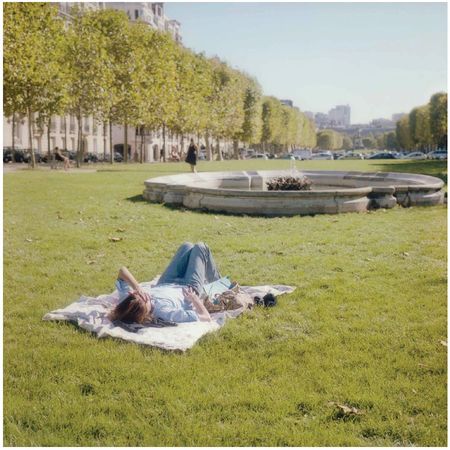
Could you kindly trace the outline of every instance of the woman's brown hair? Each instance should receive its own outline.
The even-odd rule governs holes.
[[[119,320],[125,323],[135,323],[142,324],[147,318],[147,312],[144,303],[133,295],[134,294],[129,294],[125,299],[116,306],[114,310],[110,313],[109,318],[112,322],[113,321]]]

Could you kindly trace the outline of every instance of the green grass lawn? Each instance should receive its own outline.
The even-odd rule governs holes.
[[[101,172],[23,171],[4,174],[4,446],[445,446],[447,442],[447,347],[440,342],[447,340],[447,210],[445,206],[384,210],[369,213],[285,218],[264,218],[213,214],[175,209],[142,201],[143,181],[148,178],[187,170],[186,163],[172,164],[98,166]],[[219,331],[202,338],[194,348],[182,355],[111,339],[101,340],[71,324],[41,321],[45,312],[68,305],[82,294],[93,296],[112,291],[118,267],[125,264],[143,281],[161,272],[180,243],[184,241],[207,241],[223,274],[244,284],[278,283],[297,286],[295,293],[280,297],[277,307],[267,310],[259,309],[228,323]],[[429,161],[298,161],[298,168],[417,172],[447,178],[446,163]],[[199,163],[199,170],[287,168],[290,161],[231,161]],[[331,401],[359,409],[362,415],[346,418]],[[108,240],[113,236],[124,238],[118,242]]]

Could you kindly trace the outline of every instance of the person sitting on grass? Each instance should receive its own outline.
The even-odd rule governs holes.
[[[70,167],[70,162],[69,158],[63,155],[62,156],[61,150],[57,147],[56,146],[54,150],[55,158],[56,160],[64,163],[64,170],[67,171]]]
[[[202,242],[195,244],[185,242],[179,248],[155,287],[142,287],[126,267],[120,268],[116,285],[118,290],[120,302],[109,315],[111,321],[119,320],[125,323],[135,323],[142,324],[147,321],[160,319],[164,321],[176,322],[211,321],[211,317],[200,298],[204,285],[220,279],[220,275],[208,246]]]

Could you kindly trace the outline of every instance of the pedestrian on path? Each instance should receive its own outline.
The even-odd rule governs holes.
[[[197,146],[195,144],[192,138],[191,137],[190,143],[185,161],[186,163],[190,164],[191,168],[191,172],[196,173],[196,167],[198,152]]]

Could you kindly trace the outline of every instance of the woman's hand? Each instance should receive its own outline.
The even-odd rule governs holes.
[[[190,287],[184,288],[183,289],[183,294],[184,296],[189,302],[194,303],[198,302],[200,300],[198,296],[195,292],[193,288],[189,286]]]
[[[203,321],[211,321],[211,318],[203,303],[192,287],[186,287],[188,288],[183,288],[183,292],[185,299],[189,301],[192,305],[200,320]]]
[[[139,287],[133,291],[132,292],[133,295],[135,295],[135,297],[139,299],[145,303],[150,303],[150,299],[151,299],[150,295],[143,290],[142,287]]]

